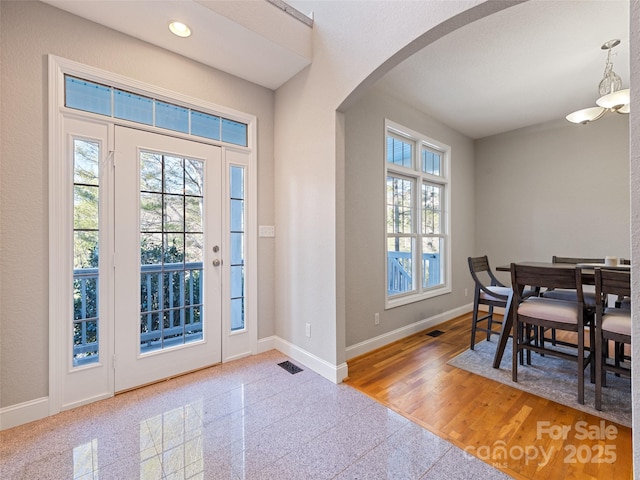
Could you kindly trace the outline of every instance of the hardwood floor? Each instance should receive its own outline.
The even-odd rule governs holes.
[[[468,348],[470,336],[470,313],[433,328],[445,332],[435,338],[426,334],[431,330],[416,334],[348,362],[349,376],[346,383],[515,478],[522,479],[632,479],[632,434],[630,428],[602,420],[597,417],[447,365],[449,360]],[[560,433],[561,428],[568,429],[565,436]]]

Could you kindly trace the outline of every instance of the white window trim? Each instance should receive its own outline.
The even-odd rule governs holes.
[[[411,236],[415,237],[419,227],[420,206],[418,200],[420,196],[420,179],[424,179],[432,183],[444,185],[444,224],[443,228],[445,248],[444,259],[445,263],[444,270],[445,281],[442,286],[429,289],[422,291],[421,280],[417,284],[417,291],[390,297],[387,288],[388,275],[387,246],[387,240],[386,195],[383,195],[383,205],[382,212],[384,220],[383,242],[384,279],[385,310],[450,293],[452,289],[451,270],[451,192],[452,188],[451,171],[451,146],[403,126],[385,118],[384,127],[383,158],[384,164],[383,191],[386,191],[388,173],[392,173],[411,178],[415,180],[416,191],[414,195],[418,217],[413,219],[415,225]],[[387,161],[387,144],[386,140],[389,133],[400,136],[414,143],[416,148],[413,149],[412,168],[395,165],[390,165]],[[442,153],[442,176],[430,175],[419,171],[418,167],[423,144]]]
[[[222,147],[226,172],[229,168],[226,152],[242,152],[246,159],[246,209],[246,260],[247,270],[246,283],[245,326],[251,336],[248,351],[244,346],[244,355],[257,353],[257,264],[257,118],[253,115],[238,111],[110,72],[52,55],[48,55],[48,102],[49,230],[49,332],[56,332],[61,322],[67,322],[68,311],[65,285],[72,257],[65,246],[69,238],[70,221],[67,214],[69,206],[68,180],[65,175],[65,145],[63,131],[64,117],[75,117],[107,125],[120,125]],[[64,94],[65,85],[64,78],[65,74],[104,84],[153,97],[160,100],[189,107],[205,113],[220,116],[247,124],[247,147],[235,145],[147,125],[65,107]],[[63,365],[60,339],[54,334],[49,334],[49,415],[60,413],[63,399],[59,380]],[[222,330],[222,362],[241,356],[232,347],[234,335],[229,331]],[[225,232],[229,232],[228,215],[223,212],[223,227]],[[223,314],[229,312],[229,298],[223,297]],[[223,194],[228,205],[228,196],[226,190]],[[229,324],[223,320],[223,329]],[[230,357],[225,357],[225,352],[231,353]]]

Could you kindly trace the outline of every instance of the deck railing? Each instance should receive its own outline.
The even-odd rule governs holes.
[[[141,353],[199,340],[203,338],[202,315],[202,262],[177,263],[142,265],[140,281],[141,309],[140,333]],[[98,310],[99,272],[98,268],[83,268],[74,270],[74,330],[73,361],[75,367],[98,361],[98,331]]]
[[[202,262],[189,262],[187,263],[171,263],[148,265],[142,265],[141,270],[141,332],[140,337],[142,353],[203,339],[202,314]]]
[[[98,303],[99,273],[98,268],[83,268],[74,270],[74,312],[73,365],[77,366],[97,362],[98,358]]]
[[[399,252],[389,251],[387,257],[387,286],[389,296],[408,292],[414,289],[412,275],[410,270],[404,267],[409,265],[412,258],[411,252]],[[427,288],[441,284],[441,275],[440,254],[427,253],[422,255],[422,272],[428,272]]]

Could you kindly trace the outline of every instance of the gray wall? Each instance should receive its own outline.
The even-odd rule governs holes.
[[[464,289],[471,287],[466,258],[474,251],[474,164],[473,141],[414,108],[374,90],[367,94],[345,112],[346,124],[346,174],[345,178],[346,232],[345,236],[346,294],[346,345],[350,346],[430,317],[459,307],[472,301],[472,296],[464,297]],[[384,236],[385,229],[384,204],[384,165],[385,139],[384,122],[386,118],[449,145],[451,149],[452,273],[452,293],[414,303],[385,310],[385,292],[386,286]],[[380,325],[374,326],[374,315],[380,312]]]
[[[475,212],[476,230],[475,255],[487,254],[493,266],[514,261],[550,261],[552,255],[586,257],[603,257],[607,255],[630,258],[629,133],[629,116],[609,114],[596,122],[586,125],[573,125],[563,119],[478,140],[475,144],[476,184],[476,205]]]
[[[39,2],[4,1],[0,3],[2,81],[0,117],[1,124],[0,205],[0,286],[0,406],[9,406],[48,395],[48,286],[47,57],[49,53],[126,76],[190,96],[258,116],[258,224],[274,225],[273,156],[273,137],[274,95],[271,91],[72,15]],[[258,244],[259,267],[259,338],[275,335],[273,292],[274,246],[271,238]]]
[[[466,256],[487,254],[493,266],[520,260],[550,261],[552,255],[598,257],[609,255],[630,258],[629,138],[628,116],[610,115],[586,127],[560,120],[473,141],[396,99],[372,90],[345,113],[346,125],[345,235],[346,307],[346,345],[351,346],[435,315],[469,304],[473,298],[464,296],[464,289],[471,287]],[[385,117],[452,146],[452,229],[453,293],[385,311],[384,241],[384,216],[382,209],[384,202],[384,121]],[[373,317],[376,312],[380,312],[380,325],[374,326]],[[509,274],[499,274],[506,283]]]

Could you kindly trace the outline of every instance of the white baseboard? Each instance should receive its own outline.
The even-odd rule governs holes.
[[[335,383],[340,383],[348,374],[346,363],[336,366],[331,364],[311,353],[279,337],[275,335],[258,340],[257,354],[275,349],[297,361],[329,380]]]
[[[223,359],[221,363],[226,363],[245,358],[252,355],[252,351],[247,351],[249,352],[245,352],[234,355]]]
[[[348,375],[348,367],[346,362],[339,365],[334,365],[307,351],[277,336],[271,336],[257,341],[257,354],[275,349],[289,356],[322,376],[335,383],[341,383]],[[469,312],[473,308],[470,304],[420,321],[354,345],[347,347],[346,352],[346,358],[350,359],[439,324]],[[44,418],[50,415],[48,396],[0,409],[0,430],[3,430]]]
[[[113,397],[114,395],[111,391],[106,393],[102,394],[91,397],[87,397],[79,401],[62,405],[60,411],[70,410],[85,405]]]
[[[334,383],[341,383],[348,375],[348,368],[346,362],[339,365],[334,365],[307,351],[279,337],[275,337],[275,349],[287,355],[293,359],[303,364],[307,367]]]
[[[279,338],[275,336],[271,336],[263,339],[259,339],[257,345],[257,354],[261,354],[270,350],[276,349],[276,339]]]
[[[44,418],[49,416],[49,397],[40,398],[14,405],[0,409],[0,430],[3,430]]]
[[[417,322],[350,346],[346,347],[346,356],[347,360],[357,357],[411,335],[435,326],[469,312],[473,310],[473,304],[469,304],[457,308]]]

